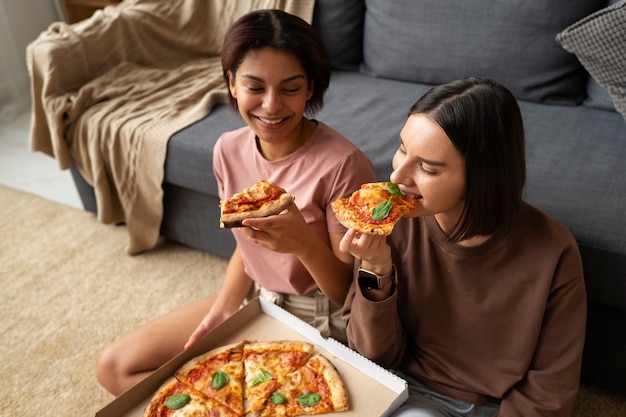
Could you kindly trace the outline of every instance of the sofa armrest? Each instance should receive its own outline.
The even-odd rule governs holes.
[[[212,12],[209,7],[197,5],[201,0],[177,0],[166,2],[159,0],[127,0],[116,6],[110,6],[96,12],[90,18],[71,25],[61,22],[55,22],[27,47],[27,54],[36,58],[35,64],[50,72],[62,68],[64,74],[53,74],[60,78],[59,87],[62,91],[75,90],[88,81],[96,78],[121,63],[128,62],[149,67],[174,67],[180,64],[206,55],[213,56],[219,55],[222,40],[212,42],[209,38],[223,36],[214,28],[208,28],[210,19],[205,14]]]
[[[184,63],[208,56],[217,56],[221,47],[221,38],[225,29],[210,27],[208,15],[215,12],[202,0],[176,0],[165,2],[161,0],[127,0],[115,7],[111,6],[95,12],[91,18],[71,25],[61,22],[55,22],[26,48],[26,57],[31,86],[32,111],[30,145],[31,150],[43,152],[57,159],[61,168],[66,169],[72,165],[69,150],[63,145],[67,121],[67,113],[72,105],[73,97],[80,88],[120,65],[130,63],[149,68],[176,68]]]

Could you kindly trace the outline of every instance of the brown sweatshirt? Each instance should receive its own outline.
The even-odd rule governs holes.
[[[390,238],[398,280],[395,292],[386,300],[373,302],[366,299],[355,281],[348,295],[344,309],[350,346],[381,365],[400,370],[412,376],[429,388],[455,399],[475,403],[498,399],[502,401],[498,416],[569,416],[578,390],[586,319],[586,297],[581,259],[576,241],[570,232],[558,222],[530,205],[525,204],[508,233],[493,236],[477,247],[464,247],[449,242],[433,217],[402,219]]]

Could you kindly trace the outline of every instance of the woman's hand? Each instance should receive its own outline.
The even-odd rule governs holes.
[[[227,319],[231,315],[221,311],[215,312],[213,307],[210,312],[206,315],[200,323],[192,333],[185,345],[184,348],[186,350],[192,347],[199,340],[215,327],[220,324]]]
[[[238,310],[246,296],[252,288],[254,282],[245,272],[240,249],[237,245],[228,263],[221,290],[213,302],[209,311],[201,321],[186,342],[184,348],[188,349],[193,346],[196,342],[209,332],[228,318]]]
[[[349,229],[345,234],[342,239],[339,246],[341,251],[349,253],[356,258],[362,260],[362,268],[381,275],[389,272],[392,268],[391,249],[387,242],[386,236],[378,235],[363,234],[353,229]]]
[[[252,241],[258,245],[279,253],[290,253],[297,257],[309,273],[321,291],[330,299],[338,304],[343,304],[352,279],[353,258],[348,255],[338,251],[339,234],[329,235],[331,247],[310,229],[298,207],[294,204],[281,214],[258,219],[247,219],[243,221],[242,232]]]
[[[307,250],[307,246],[311,239],[311,231],[302,214],[294,203],[282,213],[263,218],[246,219],[241,223],[247,227],[242,228],[242,232],[252,241],[257,244],[270,250],[281,253],[292,253],[297,256]]]

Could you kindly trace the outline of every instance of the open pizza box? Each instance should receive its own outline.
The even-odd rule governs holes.
[[[165,364],[147,378],[118,397],[96,413],[96,417],[142,417],[147,404],[160,385],[180,367],[189,360],[216,347],[245,340],[304,340],[315,344],[314,352],[320,353],[330,360],[337,369],[344,381],[348,393],[350,404],[350,410],[331,414],[339,417],[358,416],[386,416],[399,407],[408,397],[407,385],[404,380],[374,363],[332,338],[323,339],[319,331],[285,310],[261,298],[257,298],[248,304],[198,342],[192,349],[183,352]]]

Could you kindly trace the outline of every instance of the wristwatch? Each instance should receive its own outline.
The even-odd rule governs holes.
[[[395,281],[395,267],[392,266],[392,268],[390,272],[384,275],[379,275],[371,271],[365,269],[359,268],[358,273],[358,281],[359,285],[363,288],[372,289],[379,289],[390,283]]]

